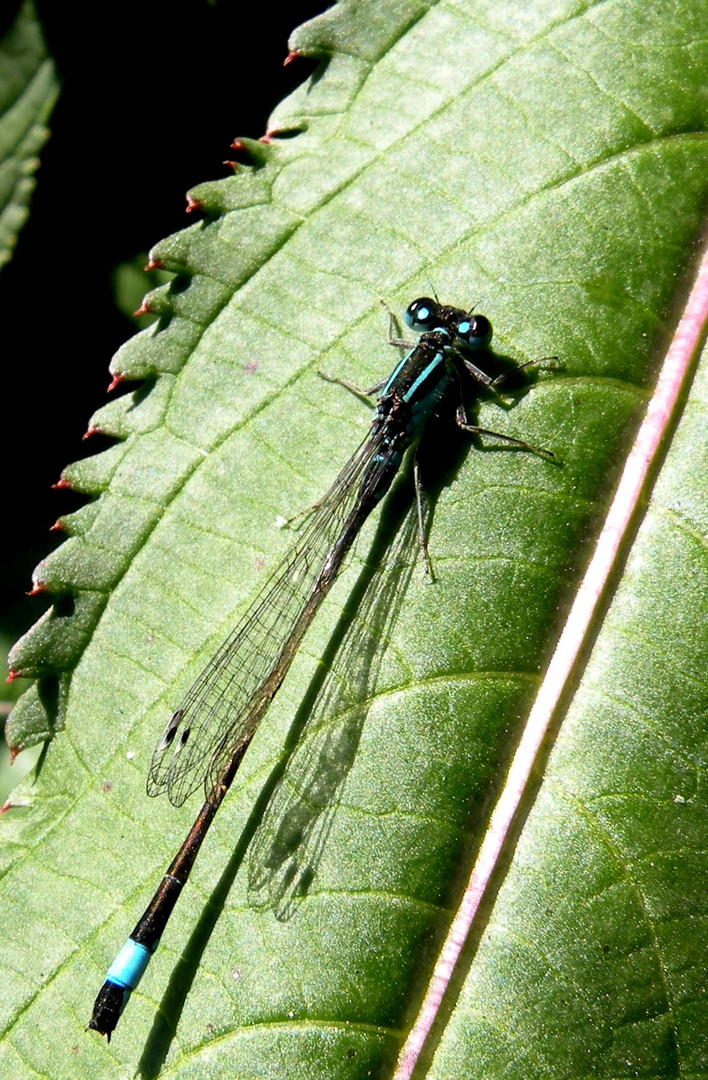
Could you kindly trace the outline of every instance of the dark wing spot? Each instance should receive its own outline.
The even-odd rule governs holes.
[[[189,737],[192,728],[186,727],[182,732],[180,736],[179,743],[175,750],[175,754],[179,753],[185,745]]]
[[[166,727],[158,748],[159,753],[165,750],[171,745],[184,713],[184,709],[178,709],[171,717]]]

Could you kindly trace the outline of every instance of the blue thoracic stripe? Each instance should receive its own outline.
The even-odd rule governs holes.
[[[443,350],[438,350],[429,365],[424,369],[411,386],[404,396],[404,400],[408,403],[414,400],[421,386],[436,370],[444,360],[444,354]],[[437,374],[433,382],[438,383],[441,377]],[[431,391],[426,391],[424,397]]]
[[[116,957],[107,973],[106,980],[122,987],[132,990],[136,988],[153,954],[151,950],[129,938]]]
[[[381,393],[382,397],[385,397],[389,392],[392,385],[397,379],[402,369],[408,361],[411,355],[413,350],[411,350],[402,358],[388,379]]]

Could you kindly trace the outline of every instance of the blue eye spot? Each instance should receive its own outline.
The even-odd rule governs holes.
[[[480,350],[488,347],[491,341],[493,332],[491,323],[483,314],[472,318],[464,319],[457,324],[455,335],[458,341],[467,348]]]
[[[420,297],[412,302],[407,309],[404,318],[408,326],[419,331],[424,332],[432,327],[433,323],[437,323],[440,319],[440,305],[429,297]]]

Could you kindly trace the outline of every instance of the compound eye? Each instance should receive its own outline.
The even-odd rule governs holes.
[[[483,315],[468,316],[457,325],[456,332],[456,338],[463,345],[472,350],[478,350],[486,348],[491,341],[493,333],[491,322]]]
[[[406,310],[404,317],[406,324],[411,328],[420,332],[426,332],[436,325],[439,320],[439,310],[440,306],[434,299],[423,297],[413,301]]]

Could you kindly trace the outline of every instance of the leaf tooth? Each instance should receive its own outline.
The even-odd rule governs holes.
[[[61,516],[50,529],[63,532],[69,536],[84,536],[95,523],[99,512],[98,500],[93,500],[74,512]]]
[[[125,374],[121,372],[117,372],[113,371],[112,364],[109,370],[113,377],[107,388],[106,394],[112,393],[115,389],[125,381]]]
[[[60,489],[67,489],[88,495],[98,495],[106,489],[123,459],[127,449],[124,443],[118,443],[106,450],[68,465],[62,472],[60,479],[54,487]]]
[[[18,676],[38,679],[61,676],[73,669],[87,642],[105,605],[106,593],[84,591],[68,592],[56,597],[55,601],[33,626],[12,648],[9,658],[9,668]]]
[[[51,676],[37,681],[25,691],[15,706],[7,720],[5,731],[6,740],[14,757],[22,750],[51,738],[64,726],[68,680],[67,676]]]
[[[246,137],[238,137],[232,141],[231,147],[245,155],[247,159],[247,164],[255,168],[260,168],[273,157],[274,151],[270,144],[270,139],[267,142],[262,139],[254,139]]]

